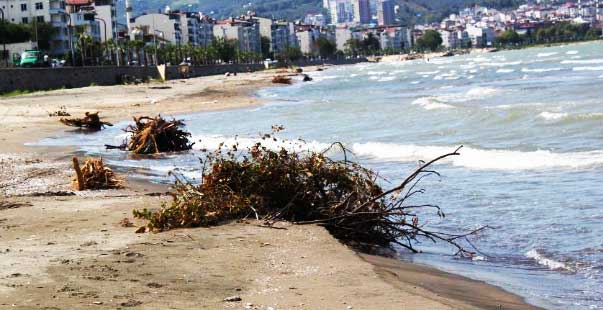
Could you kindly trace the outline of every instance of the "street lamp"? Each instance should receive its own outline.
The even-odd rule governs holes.
[[[104,42],[107,42],[107,25],[105,20],[97,17],[95,17],[95,20],[98,20],[103,22],[104,26]]]
[[[73,47],[72,35],[71,31],[72,21],[70,14],[66,13],[65,14],[69,19],[69,23],[67,28],[68,30],[69,42],[71,54],[71,59],[72,65],[74,68],[75,64],[75,53]]]
[[[157,43],[157,34],[161,34],[162,39],[164,36],[164,35],[163,31],[158,30],[154,30],[153,38],[154,42],[154,58],[155,65],[158,65],[157,48],[158,50]]]
[[[107,25],[105,20],[97,17],[95,17],[95,20],[98,20],[103,22],[104,26],[104,39],[105,47],[106,47],[107,39]],[[105,49],[105,55],[106,53],[106,48]],[[106,55],[104,56],[106,57]],[[106,60],[106,58],[104,59]]]
[[[3,54],[2,54],[5,59],[5,64],[7,68],[8,66],[8,55],[6,55],[6,38],[4,38],[2,39],[3,43]],[[2,21],[3,26],[5,22],[5,19],[4,10],[0,8],[0,12],[2,17],[1,19]]]

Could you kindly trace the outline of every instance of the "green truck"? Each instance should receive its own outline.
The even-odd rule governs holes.
[[[48,65],[44,60],[44,56],[41,51],[34,49],[30,50],[26,50],[20,55],[17,54],[13,55],[13,64],[17,66],[26,68],[35,67],[47,66]]]

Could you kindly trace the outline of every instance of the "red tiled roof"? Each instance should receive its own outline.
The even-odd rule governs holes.
[[[94,1],[92,0],[66,0],[66,4],[69,5],[88,5],[92,3]]]

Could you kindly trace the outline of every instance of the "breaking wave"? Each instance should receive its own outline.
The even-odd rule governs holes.
[[[603,71],[603,66],[600,66],[596,67],[575,67],[574,66],[573,71]]]
[[[537,57],[548,57],[558,54],[557,52],[548,52],[546,53],[539,53],[538,52]]]
[[[562,68],[548,68],[534,69],[522,68],[521,72],[529,72],[538,73],[556,71],[560,71],[564,69]]]
[[[540,253],[535,249],[529,250],[531,251],[526,252],[525,256],[534,260],[540,265],[544,266],[552,270],[558,270],[573,271],[573,269],[569,266],[562,262],[551,259]]]
[[[437,97],[426,97],[422,98],[418,98],[411,103],[414,105],[419,105],[423,107],[426,110],[447,109],[454,108],[454,106],[444,103],[438,101]]]
[[[565,60],[561,61],[561,64],[603,64],[603,59],[590,59],[586,60]]]
[[[506,150],[488,150],[466,147],[461,150],[461,155],[448,158],[447,160],[451,165],[482,170],[526,170],[560,168],[587,168],[595,166],[603,166],[603,151],[578,152],[570,153],[555,153],[545,150],[527,152]],[[356,155],[364,156],[378,160],[406,162],[414,162],[418,160],[428,160],[449,152],[456,147],[404,145],[389,143],[370,142],[368,143],[354,143],[352,149]]]
[[[562,119],[568,116],[568,113],[564,113],[546,112],[546,111],[541,113],[537,116],[545,120],[557,120]]]

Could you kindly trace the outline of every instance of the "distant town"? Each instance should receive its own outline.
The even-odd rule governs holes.
[[[218,20],[201,12],[188,12],[167,7],[135,16],[130,1],[125,1],[126,24],[119,23],[115,0],[0,0],[0,6],[4,30],[2,52],[4,65],[23,65],[24,51],[39,49],[44,51],[39,54],[47,54],[46,64],[56,58],[56,65],[69,64],[143,64],[156,63],[186,59],[198,49],[213,47],[216,53],[198,58],[214,61],[251,60],[312,57],[355,56],[362,54],[398,54],[429,50],[450,50],[595,39],[601,36],[602,16],[598,0],[572,2],[550,1],[529,1],[515,9],[501,10],[478,6],[466,8],[443,19],[440,23],[417,25],[404,25],[395,18],[400,7],[392,0],[323,0],[324,12],[307,14],[303,20],[289,21],[258,16],[252,11],[244,15]],[[23,25],[26,41],[19,43],[19,25]],[[178,51],[171,55],[169,51],[175,47]],[[233,49],[232,53],[224,52],[224,48]]]

